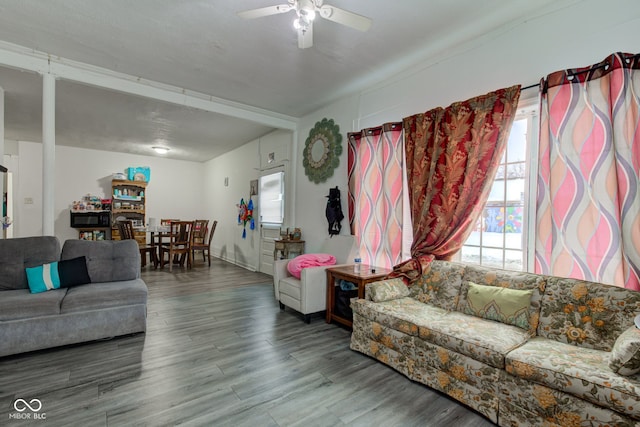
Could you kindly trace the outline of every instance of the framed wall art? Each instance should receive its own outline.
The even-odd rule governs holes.
[[[339,165],[339,157],[342,153],[342,137],[339,130],[339,126],[331,119],[323,118],[321,121],[317,122],[306,140],[303,155],[303,166],[308,179],[316,184],[325,182],[328,178],[332,176],[335,168]]]

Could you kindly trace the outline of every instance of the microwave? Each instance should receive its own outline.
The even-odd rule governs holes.
[[[73,228],[108,227],[110,227],[111,223],[110,216],[110,211],[86,211],[82,212],[71,212],[70,217],[70,226]]]

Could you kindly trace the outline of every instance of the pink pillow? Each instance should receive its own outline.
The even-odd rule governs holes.
[[[302,268],[319,266],[336,265],[336,259],[333,255],[327,254],[302,254],[289,261],[287,265],[287,268],[291,275],[300,280]]]

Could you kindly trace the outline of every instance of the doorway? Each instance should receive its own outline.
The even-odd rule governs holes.
[[[259,186],[258,193],[260,220],[260,240],[259,271],[266,274],[273,275],[273,264],[274,258],[275,242],[280,236],[280,229],[284,221],[285,203],[285,173],[283,167],[278,167],[263,172],[259,179]]]

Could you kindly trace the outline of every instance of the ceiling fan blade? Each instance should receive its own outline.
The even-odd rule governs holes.
[[[310,22],[305,31],[301,28],[297,30],[298,32],[298,48],[303,49],[309,48],[313,46],[313,24]]]
[[[253,19],[262,17],[267,16],[285,13],[293,9],[293,6],[290,4],[283,4],[279,5],[271,6],[238,12],[237,13],[238,16],[245,19]]]
[[[323,5],[319,8],[320,16],[331,21],[350,27],[363,32],[368,30],[372,24],[372,20],[366,17],[329,5]]]

